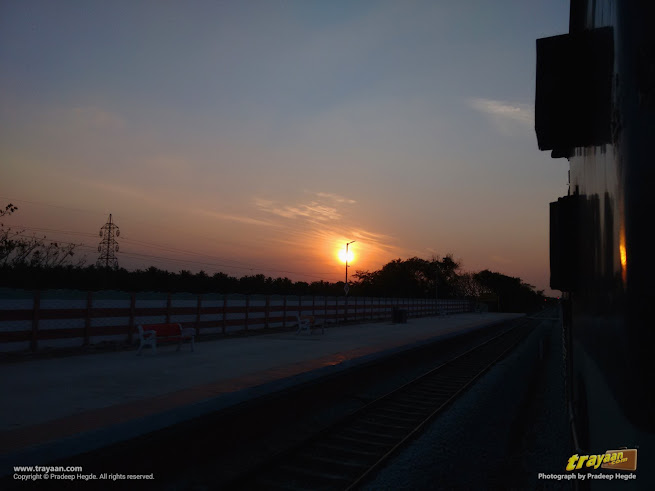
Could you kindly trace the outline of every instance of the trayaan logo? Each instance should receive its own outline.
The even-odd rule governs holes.
[[[584,467],[598,469],[598,468],[629,471],[635,471],[637,467],[637,449],[620,449],[618,450],[608,450],[605,454],[591,455],[582,455],[575,454],[569,458],[566,468],[567,471],[579,470]]]

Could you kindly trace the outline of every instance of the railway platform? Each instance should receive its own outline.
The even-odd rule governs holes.
[[[41,465],[124,441],[242,403],[249,400],[304,383],[424,344],[435,342],[518,317],[523,314],[469,313],[440,317],[412,318],[406,324],[376,323],[341,326],[310,334],[278,333],[197,343],[194,353],[185,344],[179,352],[174,345],[159,347],[156,354],[146,349],[140,357],[133,351],[127,351],[27,361],[1,366],[0,383],[4,401],[0,408],[0,476],[7,476],[16,465]]]

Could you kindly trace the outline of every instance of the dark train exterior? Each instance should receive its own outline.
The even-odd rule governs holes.
[[[537,40],[537,64],[535,124],[539,149],[552,151],[553,158],[569,158],[569,194],[550,204],[551,288],[562,291],[567,402],[571,418],[572,452],[591,454],[621,447],[638,448],[638,487],[655,481],[655,327],[655,190],[655,2],[649,0],[571,0],[569,34]]]

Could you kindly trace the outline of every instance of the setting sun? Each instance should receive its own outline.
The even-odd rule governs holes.
[[[345,263],[347,259],[348,263],[350,263],[353,261],[354,257],[353,251],[352,250],[348,250],[347,254],[345,249],[341,249],[338,253],[338,256],[341,261],[341,262]]]

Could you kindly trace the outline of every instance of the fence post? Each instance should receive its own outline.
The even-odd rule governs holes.
[[[130,312],[129,316],[128,337],[128,344],[132,344],[135,319],[135,299],[136,295],[135,292],[130,292]]]
[[[83,344],[85,346],[89,346],[90,336],[91,312],[92,306],[92,293],[90,290],[87,294],[86,308],[85,317],[85,322]]]
[[[170,313],[172,301],[171,299],[171,295],[170,291],[167,295],[166,314],[166,322],[167,324],[170,323]]]
[[[245,316],[245,331],[248,331],[249,313],[250,298],[250,294],[247,294],[246,297]]]
[[[31,334],[30,345],[32,351],[36,351],[38,347],[38,336],[39,316],[40,302],[41,292],[37,290],[34,292],[33,301],[33,313]]]
[[[286,328],[286,324],[287,308],[287,297],[285,294],[283,297],[283,329]]]
[[[315,320],[315,295],[313,295],[312,298],[312,316]]]
[[[270,295],[266,295],[265,308],[265,328],[269,328],[270,305]]]
[[[226,331],[226,320],[227,300],[227,296],[223,295],[223,302],[222,323],[222,334],[225,335]]]
[[[327,324],[329,316],[328,315],[328,298],[326,295],[324,298],[324,315],[323,324],[324,326]]]
[[[199,335],[200,323],[202,304],[202,295],[198,293],[197,305],[196,324],[195,328],[197,337]]]

